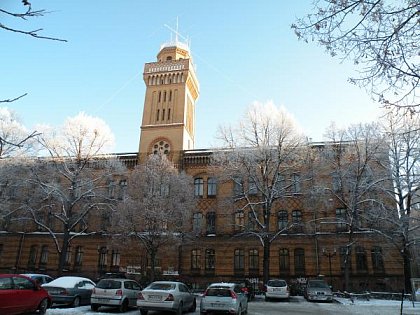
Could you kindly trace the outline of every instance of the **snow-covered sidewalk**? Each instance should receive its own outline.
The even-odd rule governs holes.
[[[334,299],[342,305],[355,306],[358,308],[365,306],[366,310],[371,309],[376,306],[378,309],[378,311],[383,309],[383,310],[395,312],[391,314],[400,314],[401,301],[395,300],[371,299],[368,300],[364,299],[353,299],[353,302],[350,298],[345,298],[335,297]],[[415,314],[420,315],[420,302],[416,301],[414,302],[407,300],[403,300],[403,314]]]

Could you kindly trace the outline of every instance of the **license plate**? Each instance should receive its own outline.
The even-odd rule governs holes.
[[[154,301],[160,301],[161,299],[161,297],[157,295],[149,295],[148,298],[149,300]]]
[[[325,293],[323,292],[317,292],[317,295],[325,295]]]
[[[105,298],[98,298],[98,301],[101,302],[109,302],[109,299]]]
[[[220,307],[223,305],[220,303],[211,303],[211,306],[214,307]]]

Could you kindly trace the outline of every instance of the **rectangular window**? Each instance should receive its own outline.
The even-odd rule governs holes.
[[[339,248],[339,252],[340,258],[341,270],[343,274],[345,271],[346,265],[348,269],[351,272],[351,249],[352,248],[345,246]]]
[[[286,183],[285,178],[282,174],[278,173],[277,175],[277,179],[276,177],[274,187],[276,197],[283,196],[285,193]]]
[[[237,177],[233,178],[233,195],[236,196],[242,196],[244,191],[243,190],[243,182],[241,178],[240,177]]]
[[[299,233],[303,232],[302,216],[302,212],[299,210],[296,210],[292,211],[292,217],[293,231],[297,233]]]
[[[300,183],[301,179],[299,174],[292,174],[292,193],[296,194],[301,192],[301,185]]]
[[[48,262],[48,247],[47,245],[43,245],[41,249],[41,253],[40,260],[39,264],[45,266]]]
[[[249,269],[255,271],[259,269],[259,253],[257,249],[252,249],[250,250],[249,251]]]
[[[367,258],[365,250],[362,246],[358,246],[357,248],[356,246],[356,267],[358,272],[362,272],[363,273],[367,272],[368,268],[367,267]]]
[[[119,199],[121,200],[125,198],[126,197],[127,185],[127,180],[120,180],[119,185]]]
[[[37,258],[38,250],[38,246],[36,245],[32,245],[30,248],[30,250],[28,262],[28,269],[32,270],[35,269],[36,262]]]
[[[205,256],[205,269],[208,270],[214,270],[215,268],[215,250],[213,249],[206,249]]]
[[[68,268],[71,264],[72,251],[72,247],[70,246],[68,246],[67,249],[65,263],[66,268]]]
[[[76,268],[81,266],[83,261],[83,250],[82,246],[78,246],[76,249],[75,256],[74,265]]]
[[[160,110],[158,108],[156,115],[156,121],[159,121],[160,114]]]
[[[384,271],[384,263],[382,251],[382,248],[378,246],[374,246],[371,251],[372,265],[372,266],[374,273],[383,273]]]
[[[201,250],[199,249],[193,249],[191,253],[191,269],[196,269],[194,270],[201,269]]]
[[[119,266],[120,264],[120,254],[118,250],[113,250],[112,253],[112,260],[111,262],[113,267]]]
[[[305,275],[305,260],[304,249],[300,248],[296,248],[294,252],[295,273],[296,276],[301,276]]]
[[[115,197],[115,189],[116,185],[115,181],[111,180],[110,182],[109,180],[108,187],[108,197],[112,199],[116,198]]]
[[[237,271],[243,271],[244,269],[244,250],[240,249],[235,249],[234,254],[234,270]]]
[[[108,252],[106,247],[102,247],[99,249],[99,253],[98,266],[100,270],[105,270],[107,266],[107,252]]]
[[[248,194],[251,195],[256,195],[258,192],[258,188],[257,183],[255,179],[255,178],[250,177],[252,178],[249,178],[248,185],[249,185],[248,190]]]
[[[202,213],[198,212],[193,214],[193,231],[195,235],[197,235],[201,234],[202,230],[202,221],[203,217]]]
[[[251,209],[248,213],[248,222],[247,226],[248,230],[253,231],[255,231],[257,228],[257,220],[255,216],[258,216],[258,214],[253,212]]]
[[[237,232],[244,231],[244,215],[243,211],[239,211],[235,213],[235,231]]]
[[[347,214],[346,209],[342,208],[337,208],[336,211],[336,230],[339,231],[346,231],[347,229],[347,223],[346,225],[347,219]]]
[[[334,172],[332,175],[332,187],[334,192],[338,192],[342,191],[342,184],[340,176],[338,173]]]
[[[280,274],[284,275],[287,274],[287,276],[290,272],[290,265],[289,250],[285,248],[279,250],[279,268]]]
[[[207,213],[207,234],[216,234],[216,216],[215,212],[211,212]]]

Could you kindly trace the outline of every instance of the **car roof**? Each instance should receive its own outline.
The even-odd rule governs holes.
[[[135,280],[124,278],[114,278],[110,277],[112,278],[103,278],[98,281],[98,282],[101,281],[109,280],[116,281],[131,281],[136,282]]]
[[[37,276],[41,276],[52,277],[50,276],[45,274],[29,273],[23,273],[25,274],[20,274],[22,275],[29,276],[27,277]]]
[[[44,286],[61,286],[69,288],[75,286],[78,282],[82,281],[86,281],[93,282],[93,281],[87,278],[80,277],[74,276],[65,276],[58,278],[46,284],[41,285]]]
[[[213,283],[209,285],[209,289],[211,287],[231,287],[239,284],[235,283],[225,282],[221,282],[219,283]]]

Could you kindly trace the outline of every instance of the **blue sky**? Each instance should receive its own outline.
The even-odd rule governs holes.
[[[12,98],[28,92],[24,99],[5,105],[16,111],[28,129],[39,123],[61,125],[67,117],[77,115],[80,111],[102,118],[111,128],[116,137],[115,152],[137,152],[145,89],[142,77],[144,63],[155,61],[161,44],[171,40],[170,30],[164,25],[175,27],[178,16],[180,34],[190,37],[192,54],[200,83],[200,96],[196,109],[196,148],[208,148],[212,146],[218,125],[236,122],[252,102],[273,100],[276,105],[284,105],[314,141],[320,141],[325,130],[333,120],[339,126],[374,120],[379,112],[379,105],[370,100],[365,91],[347,82],[347,78],[354,74],[353,65],[330,57],[318,45],[299,42],[290,27],[296,18],[310,12],[312,7],[310,0],[289,1],[269,0],[178,0],[144,0],[60,1],[32,0],[33,10],[44,9],[52,13],[29,21],[15,21],[8,17],[1,22],[29,30],[43,28],[42,35],[65,38],[67,43],[37,39],[0,30],[1,45],[0,54],[1,66],[0,99]],[[20,0],[2,0],[2,7],[10,10],[22,8]]]

